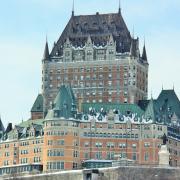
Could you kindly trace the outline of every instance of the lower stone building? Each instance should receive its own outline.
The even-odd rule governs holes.
[[[167,126],[162,123],[158,123],[149,118],[145,119],[143,116],[144,112],[137,104],[115,104],[109,103],[105,104],[101,103],[93,104],[82,104],[82,112],[77,112],[76,99],[70,87],[63,85],[60,90],[45,119],[36,119],[25,121],[16,126],[8,132],[4,132],[0,142],[0,174],[13,173],[28,171],[52,171],[74,169],[82,168],[82,163],[86,160],[92,159],[97,160],[121,160],[125,159],[132,160],[135,164],[144,165],[158,165],[158,152],[162,141],[161,137],[165,132],[167,135]]]
[[[172,118],[172,123],[167,127],[168,131],[168,146],[170,154],[170,165],[173,166],[180,166],[180,121],[176,115],[175,113]]]

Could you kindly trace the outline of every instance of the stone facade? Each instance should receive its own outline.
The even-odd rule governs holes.
[[[65,29],[56,44],[55,43],[51,53],[49,51],[47,41],[42,62],[42,89],[44,100],[44,110],[46,114],[58,92],[59,87],[63,84],[71,84],[71,86],[79,103],[86,102],[94,103],[97,102],[135,103],[139,100],[147,99],[148,83],[148,65],[145,45],[142,56],[140,55],[139,44],[139,39],[131,36],[122,17],[121,13],[113,14],[98,14],[95,15],[79,16],[72,15]]]
[[[172,118],[172,124],[168,126],[168,142],[167,144],[169,149],[170,155],[170,165],[173,166],[180,166],[180,121],[178,117],[174,114],[174,116]]]

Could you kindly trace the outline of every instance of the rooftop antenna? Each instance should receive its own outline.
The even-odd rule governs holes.
[[[47,33],[46,34],[46,44],[48,42]]]
[[[73,0],[72,11],[72,16],[74,16],[74,0]]]
[[[120,15],[121,13],[121,0],[119,0],[119,10],[118,11]]]

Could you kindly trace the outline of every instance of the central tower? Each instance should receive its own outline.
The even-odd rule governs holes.
[[[44,112],[47,112],[56,96],[58,92],[59,88],[62,84],[70,84],[79,103],[83,102],[92,103],[101,102],[106,103],[110,102],[123,103],[136,103],[138,100],[147,99],[148,79],[148,65],[145,44],[144,46],[142,55],[140,54],[139,45],[139,38],[132,37],[123,19],[120,7],[118,13],[106,14],[85,15],[75,16],[73,11],[69,21],[57,42],[55,44],[50,54],[49,52],[48,43],[46,43],[43,60],[42,61],[43,72],[42,89],[44,100]]]

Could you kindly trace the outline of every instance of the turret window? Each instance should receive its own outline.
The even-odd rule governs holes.
[[[114,54],[114,50],[110,50],[109,53],[110,54]]]
[[[88,50],[87,53],[87,55],[92,55],[92,51]]]

